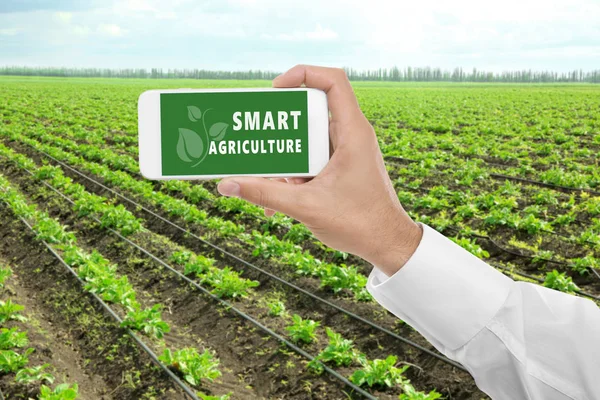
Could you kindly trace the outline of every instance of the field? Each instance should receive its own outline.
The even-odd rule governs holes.
[[[306,228],[281,214],[267,220],[259,208],[239,200],[218,197],[215,182],[149,182],[140,177],[137,161],[137,96],[150,88],[271,86],[265,81],[145,80],[0,77],[0,390],[9,398],[82,399],[348,399],[485,399],[465,369],[442,356],[417,332],[376,304],[364,288],[371,267],[356,257],[330,249],[314,239]],[[361,107],[375,129],[398,196],[413,218],[428,224],[511,277],[600,301],[600,87],[589,85],[358,83],[354,85]]]

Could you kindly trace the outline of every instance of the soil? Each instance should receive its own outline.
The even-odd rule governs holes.
[[[400,355],[399,359],[417,365],[426,372],[418,368],[411,368],[408,374],[417,388],[436,388],[450,398],[478,399],[484,396],[475,386],[470,376],[405,345],[390,337],[347,318],[332,309],[315,304],[314,300],[277,286],[263,276],[254,275],[248,271],[245,276],[261,280],[260,290],[266,293],[274,288],[286,291],[286,302],[290,308],[304,316],[322,320],[324,325],[333,326],[346,337],[353,338],[361,350],[366,352],[373,358],[393,354]],[[405,325],[398,326],[397,319],[386,313],[374,304],[358,303],[336,297],[318,288],[313,279],[299,279],[284,266],[279,265],[277,273],[285,278],[292,278],[309,290],[355,312],[392,329],[429,348],[432,348],[421,336]],[[159,232],[178,243],[186,245],[193,250],[210,256],[228,265],[233,264],[221,255],[200,246],[198,241],[194,241],[159,220],[148,219],[144,225],[154,232]],[[133,259],[134,255],[125,255],[123,248],[103,242],[108,240],[108,235],[100,235],[106,237],[94,237],[89,241],[95,248],[109,249],[111,246],[119,250],[113,250],[110,255],[127,263],[127,259]],[[252,258],[248,251],[225,241],[218,243],[246,259]],[[102,191],[76,176],[71,176],[75,180],[87,186],[90,191],[105,195]],[[252,260],[272,271],[275,262],[262,260]],[[148,270],[152,267],[142,263],[135,268],[142,268],[143,276],[148,276]],[[153,288],[147,287],[154,298],[158,292]],[[199,304],[192,304],[195,309],[204,309]],[[205,327],[200,324],[198,331],[199,336]],[[76,222],[66,219],[71,226],[77,226]],[[248,305],[245,311],[250,311],[254,305]],[[206,233],[195,227],[196,232],[200,234]],[[274,326],[275,330],[282,330],[283,326]],[[141,217],[139,210],[130,209]],[[181,303],[191,303],[186,297]],[[66,215],[61,215],[61,219],[70,218]],[[153,278],[155,282],[162,278]],[[38,200],[46,204],[46,200]],[[144,246],[149,246],[150,240]],[[176,283],[180,288],[182,283]]]
[[[30,346],[37,350],[30,356],[31,366],[49,362],[56,368],[57,383],[63,380],[80,385],[81,399],[116,399],[120,400],[150,398],[172,399],[183,398],[181,394],[130,338],[98,305],[92,298],[84,293],[76,280],[33,235],[29,229],[11,213],[5,204],[0,203],[0,257],[11,266],[14,276],[7,288],[16,301],[25,306],[24,312],[30,321],[26,326],[29,330]],[[13,385],[14,376],[6,375],[0,381],[0,387],[7,398],[28,398],[36,388]]]
[[[89,250],[93,247],[110,260],[118,263],[120,274],[126,274],[138,295],[138,299],[144,307],[158,302],[167,306],[162,318],[170,324],[173,331],[186,332],[182,334],[170,333],[164,336],[167,343],[177,348],[199,342],[205,343],[216,352],[221,362],[223,376],[214,383],[201,388],[203,392],[216,395],[232,392],[232,399],[265,398],[316,399],[337,399],[348,398],[344,392],[350,392],[328,375],[316,376],[305,370],[303,358],[284,348],[275,340],[258,330],[250,323],[237,317],[222,307],[217,307],[212,300],[198,294],[172,275],[159,268],[147,259],[143,259],[131,248],[94,224],[76,219],[65,201],[53,192],[36,184],[19,169],[3,164],[5,176],[41,208],[45,207],[50,216],[57,218],[75,233],[80,246]]]

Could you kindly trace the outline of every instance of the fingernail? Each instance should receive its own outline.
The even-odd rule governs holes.
[[[233,197],[239,197],[240,195],[240,187],[238,183],[234,181],[221,181],[217,187],[218,192],[222,195],[224,196]]]

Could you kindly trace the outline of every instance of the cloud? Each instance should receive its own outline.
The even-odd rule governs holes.
[[[9,29],[0,29],[0,36],[15,36],[18,32],[19,31],[15,28],[11,28]]]
[[[72,27],[72,33],[77,36],[88,36],[90,33],[91,35],[91,29],[87,26],[81,25],[77,25]]]
[[[55,19],[63,23],[70,23],[71,19],[72,21],[73,14],[70,12],[66,12],[62,11],[64,12],[55,12],[54,15]]]
[[[291,2],[276,0],[17,0],[0,0],[0,63],[48,65],[63,64],[65,59],[77,66],[242,69],[262,69],[283,70],[296,62],[359,68],[419,66],[479,68],[537,68],[563,71],[576,68],[596,69],[600,47],[600,1],[589,0],[507,0],[502,4],[469,0],[442,2],[438,0],[369,0],[366,7],[364,0],[307,0]]]
[[[119,37],[123,36],[128,32],[119,26],[115,24],[102,24],[98,26],[98,32],[101,34],[108,36],[115,37]]]
[[[291,33],[265,34],[265,33],[261,34],[261,38],[269,40],[296,41],[304,41],[308,40],[313,41],[325,41],[334,40],[338,38],[338,33],[328,28],[323,28],[319,23],[314,30],[310,31],[295,31]]]
[[[87,0],[85,1],[79,0],[0,0],[0,14],[11,13],[23,13],[28,12],[50,10],[61,11],[90,10],[102,5],[103,1],[101,0]]]

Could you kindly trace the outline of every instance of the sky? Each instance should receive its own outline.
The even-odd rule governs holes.
[[[495,72],[520,69],[549,70],[563,72],[575,69],[591,70],[600,69],[600,0],[505,0],[501,1],[383,0],[55,0],[0,0],[0,65],[124,68],[197,68],[221,70],[243,70],[254,69],[282,71],[298,63],[367,69],[383,67],[429,66],[450,69],[457,67],[482,69]]]

